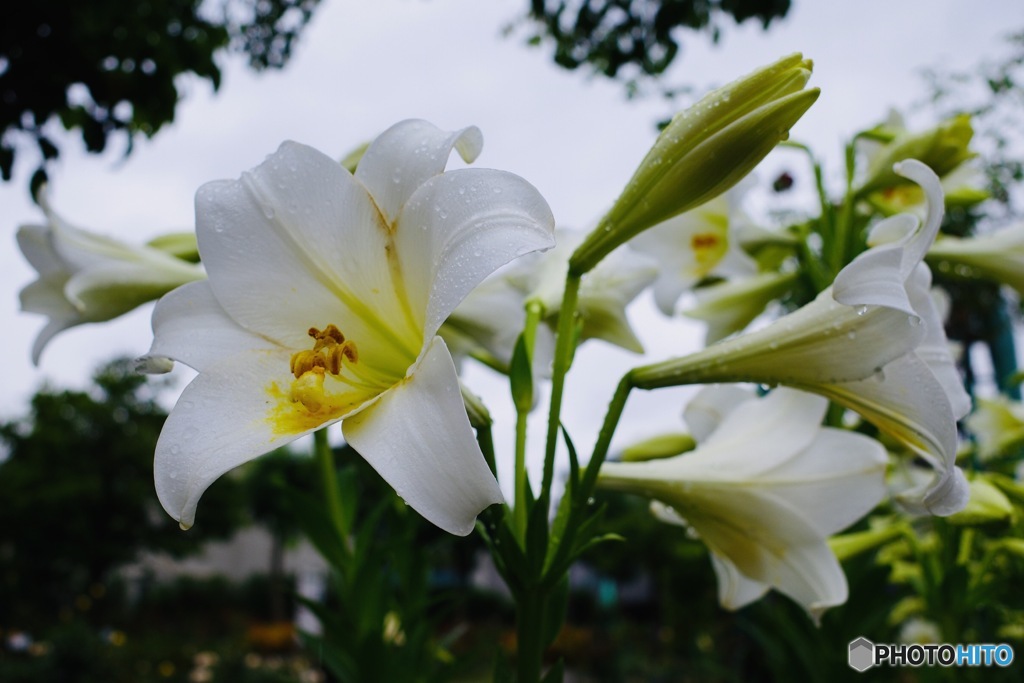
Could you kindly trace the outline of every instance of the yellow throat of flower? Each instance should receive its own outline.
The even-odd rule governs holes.
[[[306,431],[340,417],[380,391],[362,377],[358,349],[355,342],[348,339],[336,325],[330,324],[321,330],[311,326],[307,334],[314,340],[312,349],[305,349],[291,355],[290,370],[295,378],[287,393],[275,382],[268,387],[268,392],[274,400],[269,417],[276,432],[284,434]]]

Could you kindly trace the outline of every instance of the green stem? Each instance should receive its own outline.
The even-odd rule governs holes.
[[[349,549],[349,520],[346,520],[341,500],[333,452],[328,442],[327,429],[323,428],[314,432],[314,449],[321,468],[321,473],[328,510],[331,520],[341,539],[345,548]]]
[[[527,505],[527,493],[528,483],[526,461],[527,431],[527,422],[537,388],[533,386],[530,380],[528,396],[514,397],[516,412],[515,465],[515,498],[514,523],[520,539],[525,541],[528,514]],[[525,304],[526,316],[522,335],[529,366],[528,370],[532,377],[533,358],[537,328],[545,310],[539,301],[531,300]]]
[[[829,272],[828,268],[818,256],[812,251],[805,238],[803,238],[797,244],[797,252],[803,266],[803,271],[810,280],[815,293],[819,293],[828,287],[832,282],[834,278],[834,273]]]
[[[515,496],[514,519],[516,534],[521,540],[525,539],[527,523],[527,503],[526,498],[527,474],[525,458],[528,412],[517,410],[516,421],[515,480]]]
[[[611,400],[590,460],[587,465],[581,487],[582,495],[589,497],[592,492],[595,483],[601,466],[606,459],[615,430],[620,420],[630,391],[635,387],[631,371],[622,377]]]
[[[542,641],[543,629],[542,620],[545,596],[541,591],[526,588],[517,598],[517,683],[539,683],[541,674],[544,650]]]
[[[799,150],[804,152],[808,158],[811,164],[818,196],[821,207],[821,219],[825,226],[827,231],[831,231],[834,222],[833,211],[833,207],[828,197],[824,184],[822,166],[817,160],[811,148],[802,143],[791,141],[784,141],[779,144],[779,147],[786,147]]]
[[[589,501],[595,487],[600,469],[608,454],[612,438],[619,422],[629,394],[634,386],[631,373],[627,373],[620,381],[611,400],[590,460],[585,468],[584,475],[579,484],[579,490],[566,491],[566,495],[572,495],[575,501]],[[574,501],[564,533],[552,558],[545,564],[549,567],[561,568],[574,545],[575,537],[579,522],[578,517],[583,507]],[[544,575],[544,585],[548,587],[554,586],[561,580],[560,569],[553,569]]]
[[[837,273],[851,260],[853,251],[853,235],[851,230],[853,206],[855,202],[853,190],[853,179],[855,159],[854,145],[848,144],[845,151],[846,169],[846,183],[845,194],[836,225],[829,255],[832,272]]]
[[[582,274],[574,274],[571,269],[566,278],[565,288],[559,316],[555,354],[553,364],[552,385],[541,495],[546,500],[553,478],[555,454],[560,424],[560,411],[566,375],[570,365],[574,351],[576,310],[579,290]]]
[[[497,477],[496,461],[493,442],[492,430],[490,425],[476,427],[477,441],[485,460],[493,474]]]

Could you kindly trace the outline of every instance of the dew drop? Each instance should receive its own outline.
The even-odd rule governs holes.
[[[868,311],[868,306],[864,305],[857,307],[856,312],[857,316],[862,316],[866,314]]]

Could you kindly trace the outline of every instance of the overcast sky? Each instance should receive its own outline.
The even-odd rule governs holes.
[[[138,140],[135,152],[126,160],[118,143],[104,156],[85,155],[81,143],[61,135],[62,161],[51,171],[52,206],[75,225],[141,242],[162,232],[192,228],[194,192],[204,181],[235,177],[258,163],[285,139],[296,139],[337,157],[400,119],[421,116],[448,130],[475,123],[483,130],[486,146],[476,165],[513,171],[536,185],[549,202],[560,225],[583,228],[592,223],[613,200],[655,137],[653,123],[671,113],[663,100],[625,101],[621,85],[554,67],[547,47],[526,48],[522,33],[505,39],[501,30],[527,8],[527,0],[324,0],[285,71],[255,75],[236,57],[222,58],[223,84],[218,94],[198,80],[187,81],[175,124],[150,141]],[[667,81],[717,86],[787,53],[801,51],[816,62],[811,84],[822,88],[821,98],[793,131],[793,138],[812,144],[836,177],[841,164],[843,141],[856,131],[880,121],[891,107],[907,108],[925,93],[919,73],[926,66],[965,68],[1000,53],[1005,33],[1024,27],[1020,0],[835,0],[828,2],[794,0],[790,15],[765,34],[756,23],[726,26],[718,46],[705,37],[686,35],[684,48]],[[26,399],[45,380],[60,386],[81,386],[97,363],[116,354],[139,355],[149,347],[149,306],[110,324],[77,327],[60,335],[45,349],[39,369],[30,365],[30,347],[44,319],[18,312],[17,291],[35,277],[14,244],[17,225],[42,219],[27,197],[28,154],[24,154],[14,182],[0,185],[0,225],[9,246],[0,251],[0,349],[6,362],[0,392],[0,419],[24,413]],[[590,425],[600,418],[601,408],[578,396],[608,396],[623,371],[640,360],[595,343],[581,351],[577,373],[570,377],[566,421],[583,445],[593,442]],[[694,349],[702,335],[694,325],[660,323],[646,295],[632,312],[654,327],[641,332],[653,360]],[[684,391],[650,394],[632,401],[621,434],[627,439],[677,422]],[[466,380],[487,392],[494,384],[486,372],[472,372]],[[800,170],[798,158],[769,159]]]

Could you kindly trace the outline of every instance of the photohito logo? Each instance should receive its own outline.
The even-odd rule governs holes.
[[[1004,644],[876,644],[863,637],[859,637],[849,643],[848,660],[849,666],[859,672],[863,672],[874,666],[903,666],[984,667],[996,666],[1003,667],[1009,666],[1014,661],[1014,651],[1011,645]]]

